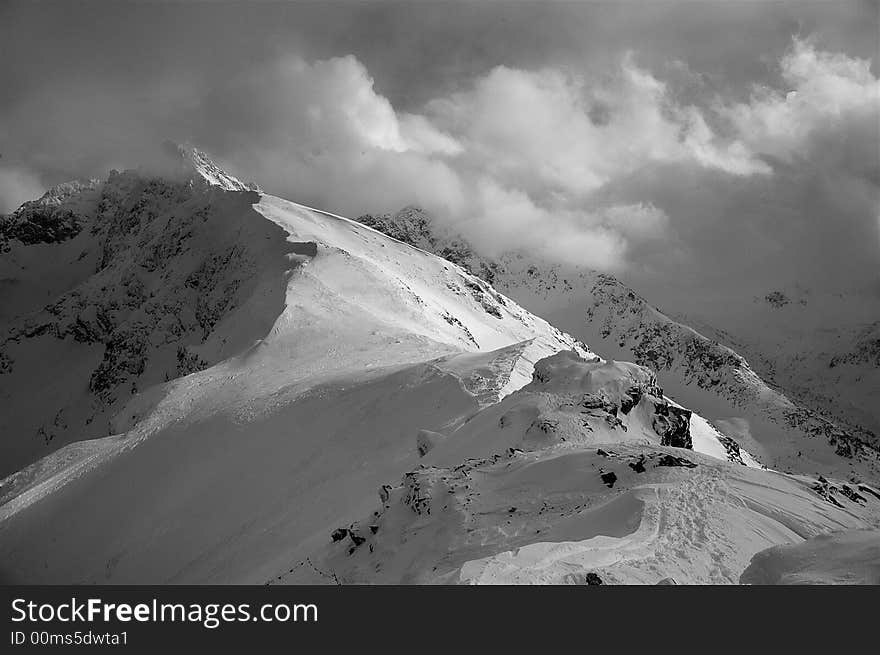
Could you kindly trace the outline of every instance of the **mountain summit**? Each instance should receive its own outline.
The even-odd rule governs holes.
[[[210,185],[216,186],[227,191],[248,191],[261,192],[259,186],[253,183],[244,183],[217,166],[206,154],[190,144],[178,144],[172,141],[164,141],[163,149],[170,159],[178,168],[180,176],[185,179],[194,176],[198,179]]]

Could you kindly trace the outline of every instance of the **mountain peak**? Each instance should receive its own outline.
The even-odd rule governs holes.
[[[101,184],[101,180],[93,178],[86,180],[73,180],[61,183],[50,188],[38,199],[32,202],[40,206],[52,206],[60,204],[72,196],[82,192],[97,189]],[[23,206],[29,204],[25,202]]]
[[[208,155],[189,143],[179,144],[172,141],[164,141],[163,149],[186,175],[190,175],[194,172],[199,179],[210,185],[219,187],[228,191],[248,191],[261,192],[260,187],[254,183],[246,183],[231,175],[214,163]]]

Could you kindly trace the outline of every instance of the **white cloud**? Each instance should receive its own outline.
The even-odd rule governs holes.
[[[847,123],[864,119],[877,123],[880,109],[880,81],[870,72],[870,61],[851,57],[841,53],[831,53],[818,50],[811,40],[794,39],[792,48],[780,61],[781,76],[789,87],[783,90],[761,87],[754,88],[749,103],[719,104],[718,111],[730,120],[743,140],[753,152],[770,155],[789,162],[796,157],[805,155],[811,144],[811,139],[818,131],[846,127]]]
[[[684,218],[671,216],[627,186],[627,179],[673,170],[711,173],[742,181],[772,176],[772,156],[783,161],[806,149],[815,132],[860,113],[870,117],[876,112],[878,87],[867,62],[817,50],[809,42],[797,41],[780,63],[789,90],[757,89],[748,103],[728,103],[695,97],[701,84],[691,83],[686,97],[639,64],[632,52],[620,57],[615,68],[594,78],[558,69],[522,70],[499,65],[471,81],[466,87],[426,103],[421,111],[399,112],[376,89],[368,70],[352,55],[309,63],[298,57],[283,58],[274,66],[236,78],[202,109],[214,121],[209,132],[224,134],[223,155],[264,187],[345,214],[392,211],[410,203],[421,205],[489,251],[512,248],[536,249],[555,259],[601,268],[620,268],[639,246],[661,238]],[[683,62],[673,62],[663,70],[679,76],[690,71]],[[853,139],[858,157],[865,159],[863,139]],[[685,183],[671,178],[670,187]]]
[[[142,108],[137,98],[114,102],[117,95],[97,83],[62,105],[48,100],[73,91],[53,89],[16,107],[18,120],[36,146],[19,148],[42,166],[47,162],[88,175],[118,163],[119,152],[126,155],[125,165],[137,165],[151,141],[158,145],[166,137],[190,139],[218,157],[241,177],[255,180],[271,192],[346,215],[397,210],[407,204],[419,204],[487,249],[530,247],[557,259],[605,269],[625,267],[632,259],[670,250],[657,247],[657,239],[670,239],[680,255],[705,223],[749,220],[790,221],[804,213],[780,207],[797,196],[778,191],[795,178],[808,189],[805,170],[822,169],[865,181],[856,185],[859,212],[880,179],[877,161],[878,82],[867,61],[818,50],[812,42],[797,40],[779,63],[785,89],[756,88],[746,103],[710,98],[709,84],[684,61],[652,62],[654,73],[641,65],[636,54],[625,54],[601,74],[551,68],[528,70],[498,65],[420,107],[399,111],[377,88],[368,70],[354,55],[315,61],[289,55],[211,84],[177,73],[142,90],[145,95],[163,97],[160,115]],[[0,168],[0,200],[7,208],[42,191],[37,180],[25,171]],[[736,188],[736,215],[715,216],[700,187],[710,177],[719,198]],[[770,217],[767,203],[750,210],[748,199],[780,195]],[[78,162],[79,153],[91,153],[92,170]],[[692,249],[712,250],[704,239]]]
[[[605,269],[618,268],[625,254],[626,242],[622,234],[603,222],[603,215],[583,211],[559,210],[554,211],[537,205],[523,192],[503,187],[489,177],[477,181],[472,201],[473,214],[459,226],[462,232],[482,246],[489,254],[497,254],[510,249],[518,249],[532,255],[536,254],[562,262]]]

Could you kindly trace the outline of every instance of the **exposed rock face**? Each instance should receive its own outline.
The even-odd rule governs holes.
[[[591,586],[604,584],[602,579],[597,573],[593,572],[588,572],[585,577],[585,584]]]
[[[674,406],[668,403],[655,403],[656,416],[653,421],[654,430],[661,436],[661,445],[692,449],[692,442],[689,425],[692,412],[686,409]]]
[[[228,191],[240,191],[261,192],[260,188],[256,183],[244,182],[230,175],[219,167],[203,152],[189,144],[176,144],[167,140],[164,146],[171,159],[178,164],[178,177],[186,180],[192,177],[194,171],[199,180],[218,188]]]
[[[624,287],[612,276],[599,273],[591,290],[595,303],[587,309],[587,319],[592,320],[598,316],[600,306],[603,314],[602,336],[630,343],[636,362],[657,371],[669,370],[675,367],[682,367],[685,378],[701,388],[710,389],[718,387],[739,393],[740,387],[763,387],[744,359],[728,348],[704,338],[696,332],[677,323],[659,320],[659,316],[652,316],[653,309],[631,290]]]
[[[66,206],[64,202],[73,196],[77,196],[96,190],[101,184],[97,179],[86,182],[69,182],[54,187],[45,193],[40,199],[25,203],[10,216],[0,216],[0,253],[9,251],[11,242],[18,242],[25,245],[61,243],[78,235],[88,221],[88,217],[81,213],[76,206]]]
[[[433,235],[430,219],[426,215],[416,208],[407,207],[394,215],[384,215],[374,216],[369,214],[360,216],[357,221],[400,241],[427,251],[432,252],[438,241]]]
[[[9,241],[16,240],[26,245],[31,245],[41,243],[58,243],[74,237],[79,233],[83,225],[82,218],[72,211],[49,206],[37,206],[18,211],[13,215],[0,219],[0,249],[7,252],[9,248]]]
[[[863,504],[867,502],[867,498],[847,484],[835,485],[822,476],[819,476],[816,483],[811,487],[816,493],[828,502],[835,506],[843,508],[844,506],[837,497],[837,493],[850,503]],[[865,485],[856,485],[859,490],[876,496],[878,494]]]
[[[694,468],[698,465],[685,458],[676,456],[669,454],[665,454],[660,457],[657,462],[657,466]]]
[[[201,168],[190,167],[187,179],[153,178],[134,171],[112,172],[105,182],[73,183],[54,188],[39,200],[25,204],[0,224],[0,247],[7,251],[2,275],[8,285],[30,276],[32,286],[40,286],[39,266],[58,257],[73,257],[82,275],[72,286],[53,298],[43,307],[15,315],[15,309],[3,308],[13,318],[0,326],[0,385],[4,385],[2,397],[14,398],[22,377],[34,373],[18,367],[17,359],[29,360],[31,352],[63,348],[77,359],[77,352],[101,353],[82,382],[83,395],[75,398],[29,397],[37,405],[0,420],[0,431],[33,438],[56,447],[71,439],[108,435],[108,420],[129,397],[145,387],[204,369],[221,359],[228,346],[228,336],[214,337],[218,324],[247,300],[263,280],[256,274],[258,262],[273,261],[282,280],[283,253],[266,238],[242,238],[245,233],[265,232],[266,237],[278,230],[250,208],[260,197],[246,185],[233,183],[234,178],[221,176],[197,150],[188,153]],[[267,310],[281,312],[281,288],[276,289],[277,304]],[[205,170],[223,183],[222,188],[206,181]],[[31,254],[31,248],[51,248],[41,258]],[[53,376],[52,362],[45,362],[45,376]],[[244,222],[235,224],[225,218],[234,213]],[[8,466],[17,467],[28,462],[9,459]]]

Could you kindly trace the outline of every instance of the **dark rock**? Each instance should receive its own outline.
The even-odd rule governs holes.
[[[35,201],[22,206],[16,214],[0,219],[0,241],[17,240],[26,245],[61,243],[77,236],[83,227],[84,219],[68,209],[50,206],[40,206]]]
[[[657,466],[674,467],[680,467],[693,468],[697,466],[697,464],[685,458],[676,456],[669,454],[665,454],[658,459]]]
[[[819,476],[816,484],[812,488],[819,495],[828,502],[842,509],[843,505],[834,497],[833,492],[839,490],[837,487],[829,483],[823,476]]]
[[[613,488],[617,478],[616,474],[612,471],[613,472],[609,472],[599,473],[602,480],[609,488]]]
[[[858,485],[859,492],[860,491],[871,494],[876,497],[880,500],[880,494],[876,491],[865,485]]]
[[[209,367],[210,364],[196,353],[192,352],[185,346],[178,346],[176,355],[177,359],[176,374],[177,377],[182,377]]]
[[[598,410],[610,413],[612,412],[616,414],[617,410],[616,405],[608,400],[604,395],[596,394],[585,394],[581,399],[580,406],[588,410]]]
[[[602,585],[604,584],[601,578],[597,573],[593,572],[588,572],[585,577],[585,584],[590,585]]]
[[[621,402],[620,411],[626,416],[632,409],[632,408],[640,402],[642,395],[642,391],[640,388],[633,386],[627,392],[627,398],[624,398]]]
[[[499,319],[504,318],[499,308],[491,302],[488,298],[484,298],[481,302],[481,304],[485,312]]]
[[[765,299],[767,303],[776,308],[780,308],[790,303],[789,298],[785,294],[780,291],[774,291],[765,295]]]
[[[729,461],[743,465],[745,465],[739,444],[731,438],[725,435],[719,436],[719,440],[722,444],[727,452],[727,457]]]
[[[638,460],[634,462],[630,462],[628,465],[634,472],[639,473],[644,473],[645,471],[644,463],[645,459],[642,455]]]
[[[867,499],[859,494],[857,492],[847,485],[843,485],[841,489],[841,493],[846,497],[853,502],[858,503],[863,502],[867,502]]]
[[[689,428],[692,411],[664,403],[655,403],[655,416],[653,422],[653,429],[661,438],[661,445],[681,448],[692,449],[692,440]]]
[[[339,528],[334,530],[331,536],[333,542],[337,542],[343,540],[348,534],[348,529],[344,528]]]

